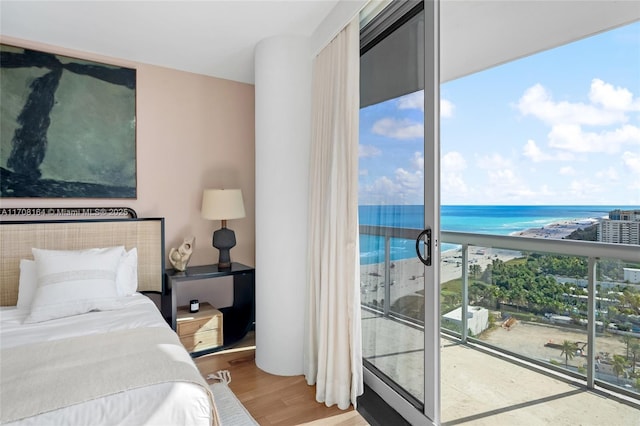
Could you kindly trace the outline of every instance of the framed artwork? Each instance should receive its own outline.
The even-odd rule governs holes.
[[[136,70],[1,44],[0,45],[0,197],[87,198],[136,198]]]

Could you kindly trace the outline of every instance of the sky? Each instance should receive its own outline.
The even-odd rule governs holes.
[[[640,206],[640,21],[632,24],[442,84],[440,90],[441,138],[441,205],[607,205]],[[420,91],[364,108],[360,110],[359,204],[423,204],[424,159],[423,138],[423,92]]]

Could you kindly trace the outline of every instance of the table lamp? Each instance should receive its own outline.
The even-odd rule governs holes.
[[[236,245],[235,232],[227,227],[227,220],[236,219],[245,217],[245,212],[243,202],[242,194],[240,189],[205,189],[203,195],[202,208],[201,213],[203,218],[211,220],[221,220],[221,228],[217,230],[213,233],[212,245],[219,250],[219,255],[218,268],[228,268],[231,266],[230,253],[230,249]]]

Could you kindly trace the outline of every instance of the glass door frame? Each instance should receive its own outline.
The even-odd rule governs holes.
[[[424,176],[425,224],[432,229],[431,266],[425,266],[425,344],[424,367],[425,383],[424,414],[438,426],[441,421],[440,328],[440,181],[440,17],[439,0],[424,0],[425,27],[424,82]]]
[[[425,277],[424,360],[424,406],[417,407],[370,370],[364,367],[364,382],[408,421],[413,425],[439,425],[441,420],[440,343],[440,281],[439,277],[440,253],[440,89],[440,13],[440,0],[422,0],[424,7],[424,84],[424,198],[425,202],[424,223],[432,230],[431,249],[432,258],[431,266],[424,266]]]

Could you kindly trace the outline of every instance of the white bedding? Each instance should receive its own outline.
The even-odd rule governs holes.
[[[209,399],[205,390],[196,385],[188,383],[166,383],[124,392],[57,410],[10,424],[31,425],[201,425],[211,425],[211,411]],[[169,327],[161,316],[154,303],[143,295],[137,294],[123,298],[126,308],[115,311],[95,312],[33,324],[23,324],[22,322],[30,312],[13,307],[0,309],[0,348],[8,348],[27,344],[97,333],[141,327]]]

